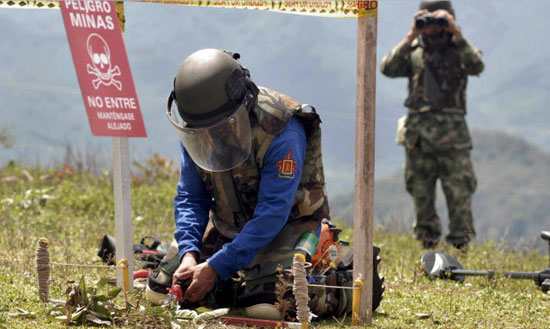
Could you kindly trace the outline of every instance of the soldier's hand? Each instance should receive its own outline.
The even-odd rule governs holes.
[[[456,23],[456,21],[454,17],[447,11],[443,9],[439,9],[434,12],[434,16],[436,19],[439,18],[443,18],[443,17],[447,19],[448,23],[447,27],[444,29],[448,32],[454,35],[456,40],[458,41],[462,39],[462,34],[460,28]]]
[[[187,280],[191,281],[183,297],[183,301],[188,300],[192,302],[197,302],[203,299],[207,293],[211,291],[214,287],[217,275],[216,271],[207,263],[209,262],[205,262],[191,268],[184,272],[178,275],[178,279],[183,281]]]
[[[410,45],[415,38],[422,33],[422,30],[417,29],[416,24],[416,22],[417,18],[425,14],[429,13],[429,11],[425,9],[416,12],[413,18],[412,22],[411,27],[406,37],[406,42]]]
[[[183,274],[197,265],[196,257],[194,252],[190,252],[185,254],[181,261],[181,263],[176,271],[174,272],[173,277],[173,284],[175,284],[178,280],[182,280],[180,278]]]

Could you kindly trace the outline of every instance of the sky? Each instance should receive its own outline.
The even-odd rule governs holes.
[[[353,188],[355,136],[355,92],[357,20],[349,18],[325,18],[248,10],[208,8],[161,4],[125,3],[126,20],[125,44],[148,137],[130,139],[131,157],[140,160],[147,159],[154,153],[179,161],[178,138],[164,115],[166,100],[179,66],[185,57],[202,48],[217,48],[241,53],[240,62],[249,69],[255,82],[293,97],[300,102],[315,106],[323,121],[323,151],[329,192],[338,193]],[[111,138],[91,135],[62,20],[60,10],[32,10],[0,8],[0,31],[4,31],[0,45],[0,127],[12,127],[16,137],[16,146],[10,150],[0,149],[0,164],[12,160],[46,165],[60,162],[68,145],[82,154],[99,149],[106,163],[110,163]],[[472,128],[499,130],[524,137],[545,150],[550,150],[550,132],[547,128],[550,76],[546,63],[550,52],[546,24],[550,1],[530,0],[520,2],[509,0],[462,0],[454,2],[458,22],[468,40],[483,51],[486,69],[481,76],[470,78],[468,88],[468,122]],[[406,79],[388,79],[378,72],[376,90],[376,177],[391,175],[402,166],[404,149],[394,144],[396,122],[405,112],[403,102],[406,96]],[[381,0],[379,4],[377,62],[405,36],[418,5],[416,0]]]

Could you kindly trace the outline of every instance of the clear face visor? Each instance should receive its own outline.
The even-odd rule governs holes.
[[[186,123],[172,109],[172,96],[170,96],[168,103],[166,115],[176,130],[186,149],[193,161],[202,169],[212,172],[220,172],[232,169],[239,166],[249,157],[251,148],[251,129],[247,110],[245,105],[241,104],[235,113],[219,122],[209,127],[197,128],[186,127]]]

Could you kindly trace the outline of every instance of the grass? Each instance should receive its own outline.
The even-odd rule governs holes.
[[[53,262],[103,265],[96,253],[101,239],[106,232],[114,235],[112,181],[109,173],[94,175],[84,172],[76,172],[68,166],[44,169],[35,167],[27,168],[11,164],[0,170],[0,328],[64,328],[67,324],[51,320],[55,314],[51,305],[39,302],[36,282],[35,257],[39,237],[47,237],[50,242],[50,256]],[[500,277],[490,280],[486,278],[467,278],[464,284],[440,280],[432,281],[425,277],[418,262],[424,251],[410,235],[395,234],[379,226],[375,231],[375,244],[381,247],[382,262],[378,271],[386,277],[384,299],[374,315],[371,328],[549,328],[550,294],[544,294],[531,280],[513,280]],[[132,190],[134,242],[147,235],[159,235],[163,241],[171,241],[174,228],[172,202],[178,177],[171,163],[156,155],[148,163],[135,165]],[[466,269],[518,271],[539,271],[549,264],[546,255],[536,250],[526,254],[519,254],[502,245],[492,243],[472,244],[467,254],[462,254],[443,244],[440,249],[456,257]],[[127,311],[122,293],[113,300],[117,328],[166,328],[170,327],[169,314],[147,304],[137,289],[128,299],[135,309]],[[88,287],[94,287],[96,281],[104,277],[114,278],[114,270],[55,266],[51,269],[50,298],[63,300],[70,282],[79,281],[82,276]],[[320,328],[350,328],[349,319],[336,319],[332,321],[315,322],[311,327]],[[352,230],[347,226],[341,236],[343,240],[352,241]],[[209,322],[207,328],[222,327],[215,322]]]

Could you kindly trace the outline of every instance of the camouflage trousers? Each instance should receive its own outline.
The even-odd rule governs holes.
[[[261,250],[249,266],[235,275],[234,279],[241,278],[241,283],[221,282],[213,294],[218,307],[239,307],[243,308],[264,303],[280,305],[281,300],[288,301],[287,305],[291,305],[286,312],[287,319],[291,319],[295,316],[294,299],[292,291],[292,278],[289,271],[284,271],[291,268],[294,254],[303,252],[294,248],[302,235],[307,232],[314,233],[319,225],[319,220],[294,220],[284,226],[277,236]],[[351,312],[351,291],[318,287],[309,289],[311,298],[310,307],[313,313],[321,317],[338,316]],[[203,237],[203,246],[201,250],[201,262],[207,259],[231,240],[221,235],[213,226],[209,225]],[[326,274],[317,284],[352,286],[353,281],[351,272],[346,273],[334,271]]]
[[[477,187],[477,182],[471,161],[469,149],[457,150],[451,150],[439,153],[423,153],[417,148],[406,148],[405,181],[407,190],[411,195],[414,201],[416,212],[416,218],[414,229],[417,239],[424,241],[438,241],[441,235],[441,228],[440,219],[435,209],[436,189],[436,180],[440,179],[447,205],[449,217],[449,233],[446,237],[447,242],[454,245],[469,242],[475,234],[471,206],[471,197]]]
[[[307,232],[315,234],[320,222],[319,220],[298,219],[286,224],[280,232],[276,235],[274,239],[260,250],[250,265],[241,272],[244,274],[244,280],[253,282],[260,281],[264,278],[277,273],[279,268],[287,269],[291,267],[294,253],[302,252],[294,248],[302,235]],[[209,225],[203,237],[203,246],[201,250],[201,257],[200,261],[204,261],[210,257],[216,252],[222,248],[225,243],[231,242],[231,239],[226,238],[218,232],[214,226]]]

